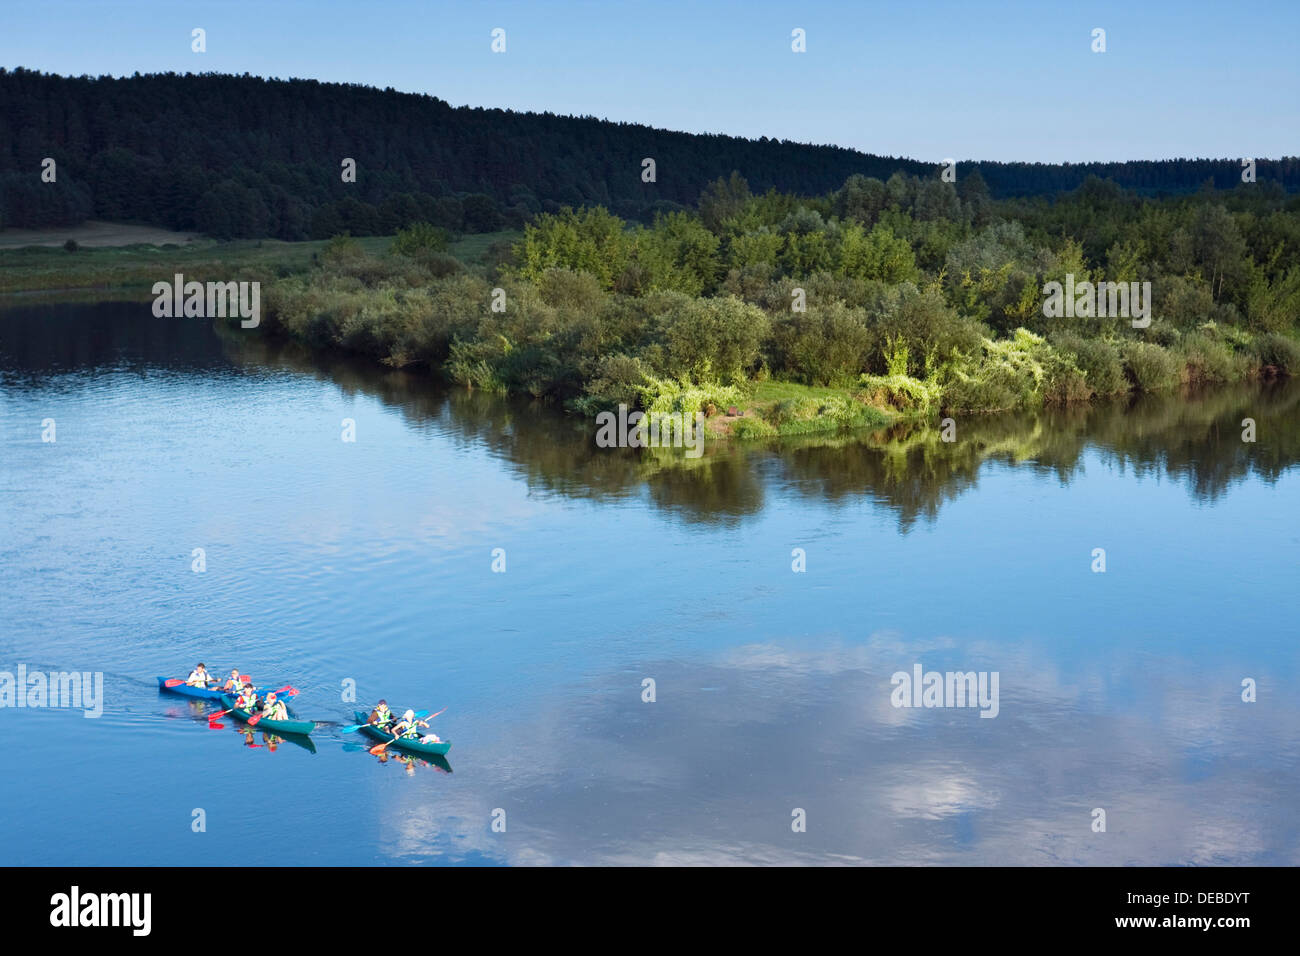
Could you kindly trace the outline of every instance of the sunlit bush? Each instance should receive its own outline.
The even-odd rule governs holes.
[[[1158,391],[1171,388],[1180,381],[1180,369],[1178,361],[1169,351],[1155,344],[1140,342],[1128,342],[1121,351],[1126,374],[1138,391]]]

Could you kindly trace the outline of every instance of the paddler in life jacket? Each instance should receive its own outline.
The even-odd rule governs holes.
[[[238,668],[234,668],[224,684],[222,686],[222,690],[235,694],[239,692],[243,683],[240,678],[240,672]]]
[[[287,708],[283,701],[278,700],[275,692],[271,692],[267,694],[262,710],[262,714],[265,719],[280,721],[287,720],[288,716]]]
[[[235,701],[236,707],[247,712],[252,712],[256,706],[257,702],[256,692],[250,683],[245,683]]]
[[[186,680],[187,686],[206,688],[209,683],[215,683],[206,670],[205,663],[199,662]]]
[[[386,731],[387,732],[389,724],[393,722],[394,716],[383,698],[377,704],[368,717],[368,723]]]
[[[417,720],[413,710],[408,709],[404,714],[402,719],[395,724],[390,731],[396,736],[407,738],[416,738],[419,734],[419,726],[428,727],[428,723],[422,720]]]

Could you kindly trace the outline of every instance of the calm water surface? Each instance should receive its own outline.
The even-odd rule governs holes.
[[[432,386],[426,377],[307,354],[198,321],[155,320],[144,304],[20,307],[0,314],[0,671],[103,671],[107,704],[99,720],[69,709],[0,709],[0,864],[221,864],[243,854],[282,864],[787,863],[1300,863],[1300,595],[1300,387],[1247,387],[1197,398],[959,422],[954,445],[923,429],[761,446],[713,445],[699,462],[593,447],[589,429],[545,410]],[[236,665],[272,686],[293,682],[298,714],[318,721],[314,749],[208,726],[203,705],[157,692],[155,675],[183,676],[199,658],[221,673]],[[379,760],[358,747],[343,687],[353,680],[361,700],[446,711],[434,725],[454,746],[441,766]],[[919,662],[927,669],[998,671],[1001,711],[991,720],[972,709],[894,709],[890,676]],[[1240,441],[1245,416],[1258,422],[1258,442]],[[1090,572],[1095,547],[1106,548],[1107,573]],[[1256,681],[1258,702],[1241,702],[1242,679]],[[793,548],[805,549],[807,573],[791,572]],[[206,549],[206,573],[191,571],[192,549]],[[1092,832],[1093,807],[1107,811],[1106,833]],[[57,442],[41,442],[43,419],[56,420]],[[355,420],[356,443],[340,440],[342,419]],[[807,812],[807,832],[792,832],[793,809]],[[206,812],[207,832],[191,832],[194,809]],[[505,549],[506,573],[491,572],[495,548]],[[656,702],[642,702],[643,679],[655,680]]]

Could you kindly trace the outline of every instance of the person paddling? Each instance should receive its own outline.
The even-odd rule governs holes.
[[[267,694],[262,710],[262,714],[265,719],[280,721],[287,720],[288,716],[287,708],[283,701],[278,700],[276,692],[272,691]]]
[[[404,714],[402,719],[395,724],[390,731],[395,737],[412,738],[419,736],[419,726],[427,727],[430,725],[425,721],[417,719],[413,710],[408,709]]]
[[[387,731],[389,725],[394,721],[394,716],[383,698],[377,704],[370,714],[367,720],[368,723],[380,729]]]
[[[235,694],[239,692],[243,683],[240,678],[240,672],[238,668],[233,668],[230,675],[222,686],[222,690]]]
[[[257,704],[257,698],[256,693],[253,687],[250,683],[245,683],[235,701],[236,708],[251,713]]]
[[[205,663],[199,662],[186,680],[186,685],[195,687],[207,688],[208,684],[215,682],[206,670]]]

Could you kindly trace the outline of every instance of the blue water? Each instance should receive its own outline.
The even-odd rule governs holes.
[[[153,320],[146,304],[11,308],[0,319],[0,670],[103,671],[106,705],[96,720],[70,708],[0,708],[0,864],[234,864],[240,846],[282,864],[791,863],[1300,863],[1300,708],[1297,704],[1300,540],[1300,388],[1257,387],[1080,412],[959,422],[955,447],[913,435],[711,449],[694,465],[596,448],[580,424],[547,410],[439,388],[425,378],[273,346],[195,321]],[[198,659],[222,675],[235,665],[272,687],[293,683],[298,714],[318,721],[315,750],[208,726],[205,705],[157,692],[155,675],[184,676]],[[378,759],[355,745],[347,681],[360,700],[439,710],[433,729],[453,743],[446,766]],[[890,676],[921,662],[925,669],[999,672],[999,712],[892,707]],[[1241,443],[1239,421],[1252,413],[1260,440]],[[1091,572],[1093,548],[1106,549],[1106,573]],[[341,441],[342,419],[356,421],[356,443]],[[793,548],[805,549],[807,572],[792,572]],[[1256,681],[1258,700],[1241,701],[1244,678]],[[56,420],[57,441],[41,441],[44,419]],[[193,548],[205,549],[206,572],[192,571]],[[1106,810],[1106,832],[1093,832],[1093,808]],[[806,833],[791,830],[796,807],[806,812]],[[506,572],[492,572],[495,548],[505,549]]]

